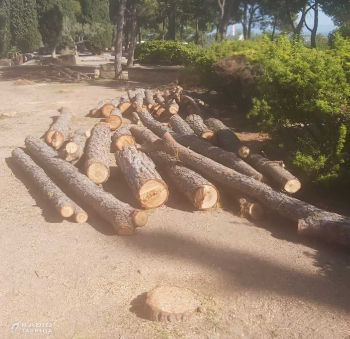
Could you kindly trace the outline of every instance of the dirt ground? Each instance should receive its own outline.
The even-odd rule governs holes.
[[[84,116],[99,100],[117,96],[125,84],[98,82],[92,84],[39,84],[31,86],[14,86],[12,81],[0,81],[0,113],[17,111],[15,117],[0,117],[0,306],[0,338],[114,339],[233,338],[305,338],[350,339],[350,256],[347,250],[316,241],[301,239],[296,235],[296,226],[280,219],[254,224],[236,216],[229,209],[219,208],[205,212],[192,211],[187,202],[173,190],[167,206],[149,212],[149,224],[132,237],[117,237],[112,227],[91,211],[89,222],[81,225],[61,220],[36,189],[11,162],[11,150],[24,145],[26,135],[43,136],[60,106],[67,105],[75,112],[74,127],[93,126],[96,120]],[[140,307],[145,293],[158,284],[173,284],[194,290],[203,304],[202,311],[186,322],[165,324],[144,320]],[[123,180],[113,180],[105,186],[121,199],[133,203],[126,192]],[[30,323],[48,323],[53,333],[25,333]]]

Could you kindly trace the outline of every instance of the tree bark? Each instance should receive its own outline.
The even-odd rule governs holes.
[[[151,90],[147,89],[145,91],[145,102],[148,110],[151,110],[152,108],[155,104],[156,103],[153,97],[153,94]]]
[[[28,177],[33,181],[35,185],[41,192],[45,200],[48,200],[51,205],[59,212],[62,217],[67,218],[71,217],[73,215],[76,208],[76,204],[69,198],[61,190],[47,175],[42,168],[37,165],[21,148],[15,148],[12,153],[12,157],[15,162]]]
[[[197,136],[207,140],[212,141],[214,140],[214,132],[207,128],[202,119],[199,115],[194,114],[190,114],[186,119],[187,123]]]
[[[213,146],[212,144],[205,140],[201,139],[194,135],[180,135],[176,133],[172,133],[175,139],[182,145],[186,147],[190,147],[194,151],[199,153],[241,173],[246,175],[252,177],[257,180],[262,180],[263,178],[262,174],[257,171],[241,159],[233,152],[228,152],[218,147]],[[159,136],[163,135],[166,132],[170,132],[169,128],[154,120],[150,114],[146,111],[141,111],[139,114],[140,118],[144,125],[150,129],[154,133]]]
[[[244,40],[247,40],[248,32],[248,25],[247,16],[248,8],[248,4],[245,2],[244,4],[242,20],[241,22],[242,24],[243,34]]]
[[[221,16],[219,28],[219,32],[220,38],[221,40],[225,39],[227,35],[227,31],[229,23],[231,16],[233,4],[233,0],[226,0],[222,2],[218,2],[221,10]]]
[[[194,206],[200,210],[205,210],[214,207],[218,201],[219,197],[218,191],[214,185],[197,173],[184,166],[174,158],[163,152],[155,152],[149,154],[149,155],[159,169],[164,170],[175,186],[176,188],[192,202]]]
[[[169,123],[172,128],[174,131],[175,132],[181,135],[190,135],[194,134],[194,132],[187,122],[182,119],[179,115],[175,115],[170,118]]]
[[[132,123],[137,125],[141,126],[143,125],[139,117],[138,113],[134,111],[134,112],[131,113],[131,119]]]
[[[215,132],[215,136],[219,143],[221,147],[227,151],[237,153],[240,157],[245,158],[250,154],[250,149],[246,146],[244,146],[240,140],[232,130],[230,129],[219,120],[214,118],[210,118],[204,121],[206,125],[207,125],[209,129]]]
[[[135,227],[143,226],[147,223],[148,217],[146,211],[136,210],[129,205],[118,200],[111,194],[106,192],[94,183],[87,177],[79,172],[74,166],[62,159],[58,158],[57,153],[37,138],[28,136],[25,141],[26,146],[29,152],[37,158],[43,166],[60,179],[82,200],[95,210],[105,219],[113,225],[118,235],[131,235],[135,232]]]
[[[91,132],[84,129],[77,129],[73,134],[70,139],[70,141],[66,144],[65,148],[64,157],[65,160],[71,162],[79,159],[83,156],[86,143],[87,140],[90,136]]]
[[[121,111],[117,108],[113,108],[115,109],[112,109],[109,115],[105,118],[105,122],[110,126],[110,130],[113,131],[117,130],[122,124],[122,115]]]
[[[314,5],[310,8],[312,8],[314,12],[314,24],[312,30],[305,21],[305,25],[307,29],[311,32],[311,46],[312,48],[316,48],[316,39],[318,27],[319,13],[319,2],[320,1],[316,0],[314,1]]]
[[[275,161],[271,161],[258,154],[251,154],[247,159],[248,163],[249,163],[260,172],[270,178],[279,185],[279,187],[289,193],[295,193],[301,188],[301,184],[299,180],[277,162]]]
[[[148,158],[146,154],[137,150],[135,146],[126,146],[115,153],[118,168],[122,171],[127,182],[134,195],[139,202],[142,208],[149,209],[156,208],[164,204],[168,198],[168,188],[157,171],[154,164],[151,159]]]
[[[131,27],[130,38],[129,55],[128,57],[127,66],[133,66],[134,62],[134,54],[137,38],[137,1],[135,0],[132,2],[131,9]]]
[[[136,93],[135,98],[133,104],[134,110],[135,108],[137,112],[143,109],[143,104],[145,96],[144,90],[141,90]]]
[[[199,106],[194,99],[187,95],[180,95],[180,106],[184,107],[186,112],[188,115],[192,114],[196,114],[200,116],[202,116],[202,114],[201,110]]]
[[[119,5],[119,9],[117,19],[117,31],[115,49],[115,78],[117,79],[121,78],[122,74],[122,63],[123,41],[123,37],[124,17],[126,4],[126,0],[120,0]]]
[[[121,97],[120,98],[120,105],[119,103],[118,108],[122,113],[123,114],[127,113],[132,107],[132,104],[127,96],[123,96]]]
[[[110,175],[109,170],[109,155],[111,143],[110,128],[108,124],[104,123],[97,123],[91,132],[91,136],[88,141],[86,146],[85,163],[85,172],[88,178],[89,178],[97,184],[101,184],[107,181]]]
[[[169,23],[168,32],[169,40],[176,40],[176,0],[170,0],[170,6],[169,19]]]
[[[113,134],[112,139],[112,147],[113,151],[117,151],[121,149],[126,146],[136,146],[136,142],[129,129],[127,126],[123,126],[120,128]]]
[[[271,187],[245,176],[196,153],[187,148],[182,146],[175,141],[169,133],[165,133],[162,138],[162,142],[156,142],[148,146],[148,149],[161,150],[171,155],[175,155],[183,163],[228,187],[230,187],[251,198],[256,200],[266,207],[286,217],[298,222],[298,234],[310,235],[341,244],[350,245],[350,218],[338,214],[325,211],[314,206],[283,194],[275,191]]]
[[[276,29],[277,24],[278,16],[276,13],[274,19],[272,34],[271,39],[271,41],[275,41],[274,40]]]
[[[60,111],[60,115],[56,120],[50,127],[48,131],[46,132],[45,139],[47,143],[55,149],[56,149],[60,148],[66,139],[68,138],[71,121],[72,116],[70,111],[67,107],[63,107],[58,111]]]

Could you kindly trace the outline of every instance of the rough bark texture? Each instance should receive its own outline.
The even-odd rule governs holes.
[[[159,174],[156,170],[155,165],[147,155],[137,150],[135,146],[126,146],[116,152],[116,158],[117,164],[123,173],[126,180],[134,195],[142,207],[147,209],[156,208],[164,204],[168,198],[168,189],[166,185]]]
[[[171,155],[175,155],[181,161],[195,170],[200,172],[228,187],[238,191],[259,202],[265,207],[293,220],[298,222],[298,234],[309,235],[323,238],[326,240],[346,245],[350,245],[350,218],[338,214],[325,211],[309,204],[281,193],[277,192],[270,187],[258,181],[243,175],[216,162],[192,151],[176,142],[169,133],[164,133],[161,143],[154,142],[153,149],[164,151]]]
[[[186,121],[191,128],[197,136],[198,136],[205,139],[213,140],[214,134],[214,132],[207,128],[202,119],[200,115],[194,114],[190,114],[192,115],[187,116]]]
[[[170,322],[187,320],[191,318],[196,311],[197,313],[201,305],[195,294],[190,290],[173,286],[158,286],[148,292],[145,304],[145,309],[147,317],[150,320],[160,322]]]
[[[73,134],[70,139],[70,141],[66,144],[65,149],[65,160],[70,162],[76,160],[80,159],[83,156],[86,142],[88,138],[90,135],[90,131],[88,131],[84,129],[77,129]]]
[[[133,107],[138,111],[140,111],[143,107],[143,103],[145,96],[144,90],[143,89],[141,90],[142,89],[138,90],[135,96],[134,102],[133,103]]]
[[[205,179],[202,176],[186,167],[173,157],[163,152],[155,152],[149,154],[152,159],[158,168],[164,170],[179,191],[187,197],[197,209],[203,210],[211,208],[215,206],[219,198],[219,193],[215,186]]]
[[[132,104],[129,99],[128,96],[124,96],[120,97],[120,104],[118,105],[118,109],[124,114],[129,111],[130,108],[132,108]]]
[[[131,146],[135,146],[136,142],[130,131],[129,127],[127,126],[123,126],[120,128],[113,134],[112,139],[112,148],[115,152],[121,149],[127,145]]]
[[[248,147],[244,146],[240,140],[233,131],[232,131],[225,125],[219,120],[214,118],[210,118],[205,121],[205,123],[211,130],[215,132],[216,138],[220,144],[221,147],[227,151],[231,152],[235,152],[239,154],[242,158],[246,158],[249,155],[250,151]]]
[[[169,102],[166,106],[167,110],[170,115],[177,115],[179,111],[179,106],[174,100],[173,102]]]
[[[77,170],[74,166],[62,159],[58,158],[57,153],[39,139],[34,137],[28,136],[25,141],[26,146],[29,152],[37,158],[43,166],[60,179],[82,200],[98,212],[101,216],[112,224],[116,230],[117,234],[122,235],[133,235],[136,226],[144,226],[147,222],[147,214],[143,211],[133,209],[131,206],[118,200],[111,194],[106,192]]]
[[[71,199],[66,196],[61,190],[47,175],[44,170],[40,167],[20,148],[16,148],[12,153],[12,157],[16,164],[20,166],[21,170],[30,178],[39,189],[42,193],[45,200],[48,200],[51,205],[59,212],[62,217],[67,218],[72,216],[76,210],[80,209]]]
[[[91,132],[91,136],[88,141],[86,146],[85,163],[85,172],[88,177],[96,183],[99,184],[103,183],[107,181],[109,177],[109,155],[111,142],[110,131],[109,125],[105,123],[97,123]]]
[[[257,180],[262,180],[263,178],[262,174],[257,171],[252,167],[241,159],[234,153],[226,151],[218,147],[213,146],[212,144],[205,140],[201,139],[194,135],[180,135],[176,133],[172,133],[173,137],[182,145],[186,147],[190,147],[194,151],[214,160],[217,162],[248,176],[252,177]],[[150,114],[146,111],[142,111],[139,113],[142,123],[158,136],[162,136],[166,132],[171,132],[168,128],[160,123],[154,120]]]
[[[187,95],[182,95],[181,94],[180,99],[181,106],[185,106],[187,114],[189,115],[192,114],[196,114],[200,116],[202,116],[202,114],[201,110],[199,106],[193,98]]]
[[[174,116],[170,118],[169,123],[173,130],[177,133],[181,135],[189,135],[194,134],[194,133],[193,129],[189,126],[187,122],[182,119],[179,115],[174,115]]]
[[[131,120],[133,124],[140,125],[142,126],[143,125],[137,112],[135,112],[135,111],[131,113]]]
[[[132,89],[128,89],[127,92],[128,97],[130,102],[133,103],[135,99],[137,92],[134,88],[134,90]]]
[[[114,131],[119,128],[122,124],[122,115],[121,111],[117,108],[115,108],[111,110],[110,115],[105,118],[105,122],[110,126],[110,130],[113,131]]]
[[[301,187],[300,181],[287,170],[281,166],[280,162],[271,161],[260,155],[256,154],[253,154],[248,157],[247,161],[255,168],[263,174],[278,184],[280,188],[284,189],[287,193],[296,193]]]
[[[46,133],[45,138],[46,142],[55,149],[60,148],[64,142],[68,138],[72,115],[68,107],[63,107],[58,111],[60,111],[60,115],[56,120],[50,127]]]
[[[145,102],[148,110],[149,109],[150,111],[155,104],[156,103],[153,97],[153,92],[151,90],[147,89],[145,91]]]
[[[121,0],[119,3],[119,7],[118,11],[117,20],[116,27],[117,25],[117,34],[115,44],[115,78],[118,79],[121,77],[122,73],[122,64],[123,40],[123,30],[125,21],[124,18],[126,4],[126,0]]]

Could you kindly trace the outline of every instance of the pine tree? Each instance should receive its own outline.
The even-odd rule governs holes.
[[[0,58],[6,58],[8,54],[10,47],[11,40],[10,31],[9,9],[9,5],[6,1],[2,0],[0,0]]]

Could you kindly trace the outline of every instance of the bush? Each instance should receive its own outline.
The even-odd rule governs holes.
[[[153,64],[183,65],[191,63],[197,56],[200,50],[194,43],[184,44],[178,41],[156,40],[152,40],[141,44],[137,45],[135,49],[135,58],[144,63]]]
[[[345,174],[346,165],[349,161],[350,96],[349,71],[348,66],[344,59],[348,56],[350,43],[337,35],[334,44],[334,49],[323,51],[305,48],[301,42],[291,42],[287,37],[282,37],[276,42],[266,41],[262,44],[264,48],[257,57],[264,66],[264,70],[258,84],[259,94],[253,101],[253,108],[248,116],[256,118],[263,131],[267,132],[283,147],[288,144],[286,128],[296,128],[303,131],[307,130],[310,133],[296,135],[296,147],[289,160],[308,174],[310,178],[319,182],[328,182]]]
[[[94,23],[90,25],[85,23],[84,27],[84,31],[86,35],[87,42],[85,44],[87,48],[96,54],[101,54],[104,49],[111,47],[112,42],[113,28],[112,24],[106,23],[103,24],[99,23]]]

